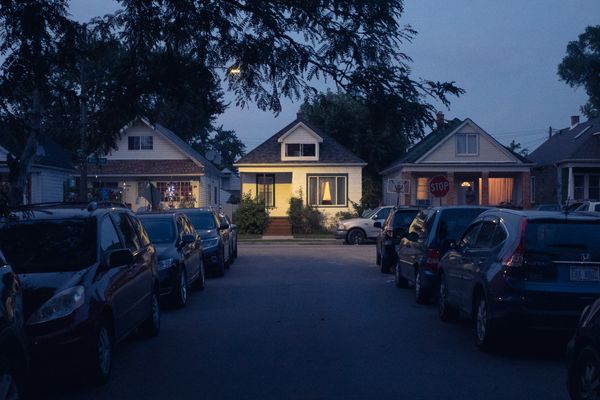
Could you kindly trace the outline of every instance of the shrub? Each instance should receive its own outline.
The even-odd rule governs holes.
[[[292,227],[292,232],[295,234],[304,234],[319,233],[324,231],[323,223],[326,217],[317,209],[309,205],[304,205],[302,198],[302,193],[300,192],[298,197],[292,197],[290,200],[290,206],[288,210],[288,214]]]
[[[233,215],[233,221],[238,227],[240,233],[245,234],[263,234],[263,233],[267,226],[269,221],[269,216],[263,201],[258,201],[252,198],[251,194],[243,194],[238,210]]]

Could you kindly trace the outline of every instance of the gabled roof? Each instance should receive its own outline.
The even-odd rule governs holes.
[[[600,164],[600,118],[595,118],[579,124],[572,128],[566,128],[561,130],[549,138],[535,150],[528,157],[539,165],[547,165],[566,160],[597,160]]]
[[[211,174],[218,175],[220,174],[220,170],[183,140],[179,136],[169,129],[158,123],[152,124],[146,117],[137,117],[122,128],[121,133],[125,132],[129,128],[137,122],[141,122],[142,123],[151,129],[159,133],[174,145],[198,165],[204,168],[205,173],[210,172]]]
[[[476,124],[469,118],[462,120],[456,118],[445,123],[443,127],[439,127],[435,129],[407,151],[404,156],[384,169],[380,174],[384,174],[399,168],[405,164],[417,163],[432,153],[455,133],[459,131],[465,126],[469,124],[474,126],[500,148],[504,152],[510,157],[514,157],[515,161],[521,162],[525,164],[532,164],[531,160],[507,148],[500,143]]]
[[[300,115],[296,119],[240,159],[233,165],[237,166],[241,166],[249,164],[278,164],[282,165],[289,164],[353,164],[366,165],[366,162],[347,149],[317,127],[311,124]],[[284,161],[281,160],[281,144],[278,140],[285,135],[299,124],[303,124],[317,135],[323,139],[319,149],[319,161],[300,160]]]
[[[71,159],[71,154],[65,149],[48,137],[42,136],[39,141],[38,155],[34,159],[33,165],[44,167],[56,168],[70,170],[74,169]],[[15,156],[20,156],[22,150],[12,137],[11,138],[10,133],[4,130],[0,130],[0,147],[8,153],[11,153]]]

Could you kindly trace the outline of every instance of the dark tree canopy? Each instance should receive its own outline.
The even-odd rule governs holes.
[[[587,103],[581,107],[581,111],[589,118],[600,117],[600,25],[587,27],[584,33],[579,36],[577,41],[568,42],[567,53],[558,67],[558,74],[560,78],[572,87],[584,87],[589,98]]]

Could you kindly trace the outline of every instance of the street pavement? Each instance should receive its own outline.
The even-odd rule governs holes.
[[[493,354],[481,353],[475,348],[469,322],[447,325],[439,321],[435,307],[415,304],[412,290],[396,289],[391,275],[382,275],[375,265],[374,245],[281,245],[239,244],[239,258],[223,278],[208,280],[205,292],[193,292],[185,310],[164,310],[160,337],[149,340],[133,338],[121,344],[115,353],[112,376],[105,386],[91,388],[74,375],[53,371],[55,376],[37,384],[37,398],[56,399],[343,399],[567,399],[565,387],[564,339],[535,334],[513,339],[514,343]]]

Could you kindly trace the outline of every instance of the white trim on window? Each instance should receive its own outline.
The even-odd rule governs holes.
[[[479,153],[479,135],[475,133],[460,133],[455,135],[455,150],[457,156],[477,156]],[[461,144],[461,139],[465,141]]]

